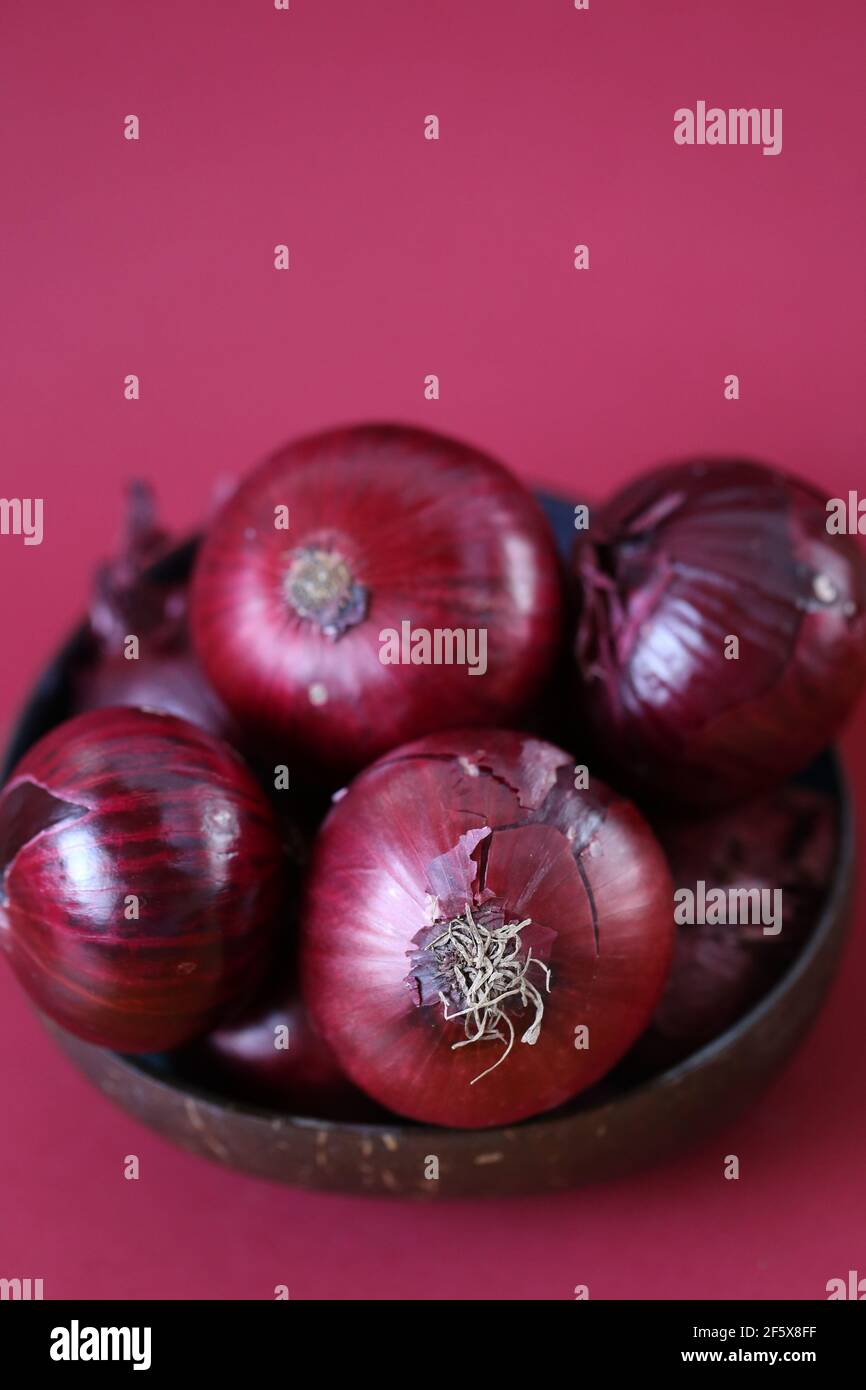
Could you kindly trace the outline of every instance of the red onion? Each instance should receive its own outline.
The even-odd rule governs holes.
[[[73,673],[72,712],[125,705],[147,708],[177,715],[217,735],[237,741],[237,733],[224,706],[205,679],[191,649],[187,620],[187,579],[167,581],[157,578],[153,567],[172,551],[168,534],[158,525],[152,489],[139,481],[129,487],[125,537],[118,558],[97,570],[89,617],[90,642],[85,658]],[[136,659],[126,657],[128,637],[137,637],[140,651]]]
[[[356,1120],[378,1119],[379,1113],[374,1104],[351,1084],[328,1045],[313,1025],[298,992],[289,987],[236,1022],[225,1024],[191,1047],[183,1060],[183,1069],[200,1082],[223,1091],[238,1099],[293,1114],[325,1119]]]
[[[493,730],[466,730],[434,735],[393,752],[362,773],[336,803],[321,829],[309,876],[302,927],[303,984],[309,1009],[351,1079],[387,1108],[420,1121],[467,1128],[506,1124],[557,1106],[601,1078],[643,1029],[660,995],[673,944],[671,883],[661,850],[636,808],[599,784],[577,791],[570,755],[529,735]]]
[[[206,1030],[256,986],[266,965],[280,901],[281,861],[279,837],[266,799],[236,753],[212,737],[175,717],[127,709],[88,712],[57,727],[26,753],[0,795],[0,938],[18,978],[40,1009],[82,1039],[126,1052],[167,1050]]]
[[[372,425],[315,436],[286,447],[255,471],[224,506],[204,542],[193,578],[192,632],[206,672],[242,725],[285,753],[340,772],[359,767],[404,740],[441,727],[515,719],[541,689],[556,657],[561,621],[561,585],[553,540],[541,511],[519,483],[494,461],[461,444],[420,430]]]
[[[653,825],[669,858],[675,887],[693,890],[701,879],[709,888],[781,890],[782,926],[778,935],[765,934],[760,924],[684,924],[677,927],[672,967],[664,992],[649,1029],[635,1048],[632,1060],[655,1069],[678,1062],[728,1029],[769,991],[801,951],[815,923],[829,885],[837,849],[836,807],[830,794],[799,786],[787,786],[750,804],[697,822],[662,821]]]
[[[825,501],[806,484],[754,463],[713,460],[666,467],[630,485],[601,510],[574,556],[583,596],[575,647],[581,676],[580,715],[593,729],[599,753],[624,784],[647,795],[693,805],[723,805],[770,788],[807,764],[833,738],[866,678],[866,562],[852,537],[828,534]],[[728,638],[738,638],[739,658],[725,656],[735,650]]]

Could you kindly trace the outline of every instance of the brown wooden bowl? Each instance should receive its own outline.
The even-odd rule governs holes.
[[[46,1026],[77,1067],[126,1111],[183,1148],[245,1172],[294,1185],[345,1192],[421,1196],[496,1196],[557,1190],[632,1171],[692,1143],[745,1108],[780,1069],[812,1023],[832,979],[849,922],[855,863],[853,821],[849,797],[835,753],[824,754],[811,776],[832,793],[838,810],[837,862],[827,895],[804,947],[774,988],[729,1030],[673,1068],[629,1088],[614,1091],[604,1085],[567,1108],[512,1127],[474,1131],[422,1127],[395,1117],[392,1123],[364,1124],[290,1116],[208,1093],[172,1072],[171,1058],[127,1058],[84,1043],[45,1019]],[[83,645],[79,632],[49,668],[22,715],[6,756],[4,778],[29,745],[68,713],[69,672]],[[571,536],[572,505],[543,498],[562,544]],[[169,563],[175,574],[190,563],[192,545],[177,551]],[[434,1156],[438,1162],[438,1179],[428,1178]]]

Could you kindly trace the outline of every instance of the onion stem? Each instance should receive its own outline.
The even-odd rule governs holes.
[[[364,618],[367,607],[367,591],[355,582],[347,564],[338,553],[313,546],[295,551],[284,581],[284,593],[286,600],[300,617],[315,623],[328,638],[335,639]]]
[[[531,923],[531,919],[507,923],[491,930],[474,917],[467,902],[464,916],[451,919],[446,927],[428,946],[443,974],[450,972],[452,991],[466,1001],[466,1006],[449,1014],[446,993],[439,991],[446,1021],[465,1018],[465,1038],[451,1045],[454,1050],[478,1042],[498,1040],[507,1043],[504,1052],[494,1063],[471,1081],[473,1085],[501,1065],[510,1053],[515,1039],[515,1030],[509,1014],[502,1006],[509,999],[519,999],[522,1008],[533,1005],[534,1018],[521,1037],[522,1042],[533,1045],[539,1037],[545,1004],[541,991],[528,977],[530,965],[537,965],[545,975],[544,989],[550,992],[550,971],[529,949],[524,959],[520,932]]]

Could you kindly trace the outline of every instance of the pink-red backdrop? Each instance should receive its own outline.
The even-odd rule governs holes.
[[[136,474],[156,480],[166,516],[179,530],[195,525],[215,485],[291,434],[358,418],[394,417],[458,433],[510,460],[528,479],[595,495],[656,458],[710,448],[770,456],[835,494],[862,485],[864,342],[862,55],[866,26],[861,0],[594,1],[582,12],[569,0],[296,0],[282,13],[268,0],[90,0],[86,6],[16,0],[0,17],[0,121],[5,132],[3,495],[44,497],[46,534],[41,549],[0,537],[4,661],[0,713],[5,728],[43,661],[80,613],[90,571],[117,531],[123,481]],[[0,970],[0,1276],[43,1277],[47,1297],[269,1298],[282,1282],[294,1298],[567,1299],[585,1282],[592,1297],[822,1297],[827,1279],[866,1266],[863,988],[866,936],[858,919],[842,973],[814,1033],[760,1108],[692,1152],[646,1176],[556,1198],[427,1207],[314,1195],[263,1185],[184,1156],[126,1118],[77,1076],[45,1037],[5,969]],[[677,148],[673,110],[696,103],[784,108],[783,153],[771,159],[755,148]],[[853,783],[864,781],[866,730],[862,714],[844,742]],[[722,1180],[723,1154],[740,1155],[741,1181]],[[590,245],[590,272],[572,269],[574,244]],[[123,400],[125,374],[141,375],[141,401]],[[123,1180],[122,1158],[140,1155],[141,1181]],[[273,270],[273,246],[290,245],[291,270]],[[121,138],[126,114],[141,118],[139,143]],[[723,399],[725,374],[740,375],[741,400]],[[423,400],[426,374],[441,377],[441,400]],[[441,120],[439,143],[422,138],[428,114]]]

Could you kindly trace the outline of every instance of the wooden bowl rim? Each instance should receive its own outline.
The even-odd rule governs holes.
[[[232,1118],[269,1123],[279,1118],[282,1128],[374,1137],[404,1131],[420,1140],[427,1135],[432,1141],[447,1133],[450,1145],[472,1147],[481,1135],[493,1142],[505,1134],[545,1128],[552,1132],[633,1101],[638,1101],[678,1085],[682,1079],[717,1062],[774,1011],[805,974],[838,924],[851,884],[855,862],[855,821],[851,791],[839,754],[833,746],[819,756],[828,761],[834,784],[834,800],[838,810],[836,859],[833,874],[814,927],[800,951],[771,989],[730,1027],[670,1068],[585,1108],[570,1108],[531,1117],[513,1125],[478,1129],[422,1125],[395,1115],[391,1121],[350,1121],[291,1114],[281,1110],[231,1098],[198,1083],[163,1074],[138,1056],[91,1048],[113,1058],[117,1066],[144,1080],[151,1094],[161,1092],[201,1103]],[[86,623],[81,623],[43,670],[11,729],[0,774],[0,787],[5,783],[29,740],[33,708],[40,695],[57,684],[57,679],[86,648],[88,632]],[[156,575],[168,574],[191,562],[199,541],[194,536],[181,543],[153,567]],[[51,1033],[66,1037],[61,1027],[47,1020]],[[565,500],[542,493],[542,500],[561,504]]]
[[[280,1110],[229,1098],[198,1084],[161,1075],[134,1055],[112,1054],[123,1066],[146,1078],[152,1087],[204,1102],[211,1107],[235,1115],[269,1121],[277,1117],[288,1127],[378,1135],[405,1128],[417,1137],[449,1135],[449,1143],[474,1144],[481,1133],[495,1144],[497,1136],[523,1129],[545,1127],[555,1129],[639,1096],[646,1096],[679,1083],[681,1078],[712,1063],[749,1033],[780,1003],[808,968],[835,927],[847,893],[854,860],[854,821],[850,788],[835,750],[830,750],[838,786],[839,827],[837,859],[831,885],[814,928],[800,952],[770,990],[754,1006],[725,1031],[670,1068],[592,1106],[549,1115],[543,1113],[511,1125],[477,1129],[416,1124],[395,1114],[393,1121],[340,1121],[290,1114]]]

